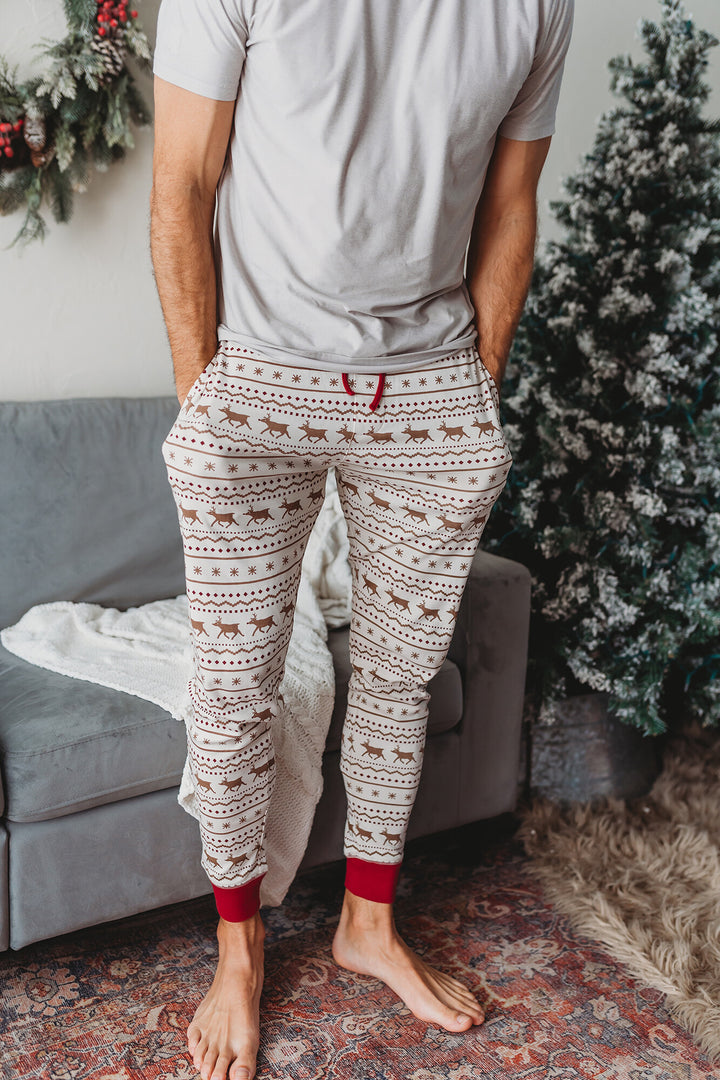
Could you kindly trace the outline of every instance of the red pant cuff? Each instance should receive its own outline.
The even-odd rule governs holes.
[[[261,881],[265,875],[265,872],[251,881],[237,887],[227,888],[212,885],[218,913],[223,920],[230,922],[239,922],[250,918],[259,910],[260,904],[259,894]]]
[[[394,902],[401,863],[393,864],[380,864],[347,856],[346,863],[345,888],[355,895],[376,902],[390,904]]]

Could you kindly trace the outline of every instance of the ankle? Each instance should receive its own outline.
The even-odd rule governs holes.
[[[236,922],[228,921],[220,917],[217,929],[217,938],[221,947],[230,950],[234,953],[240,953],[254,949],[257,945],[264,943],[266,933],[259,910],[252,917]]]
[[[347,928],[364,932],[387,932],[392,936],[395,932],[393,904],[373,901],[357,896],[346,889],[341,914],[341,920]]]

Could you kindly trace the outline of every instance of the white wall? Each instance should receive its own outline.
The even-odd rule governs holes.
[[[137,130],[135,150],[103,175],[96,174],[87,193],[76,197],[75,213],[70,225],[58,225],[49,217],[47,239],[24,248],[1,251],[0,278],[5,315],[2,321],[0,398],[4,400],[36,400],[82,396],[148,396],[173,393],[172,365],[149,255],[149,194],[151,185],[152,133],[150,128]],[[607,60],[618,53],[641,54],[635,30],[640,16],[658,18],[659,0],[576,0],[575,26],[567,62],[556,128],[539,189],[540,236],[558,236],[558,229],[547,208],[547,200],[560,196],[558,177],[574,171],[582,155],[590,149],[597,117],[614,101],[608,90]],[[33,48],[42,37],[57,39],[65,32],[61,0],[4,0],[0,17],[0,49],[23,79],[33,70]],[[686,9],[702,26],[720,38],[720,3],[716,0],[688,0]],[[713,87],[708,116],[720,113],[720,46],[712,50],[709,77]],[[159,0],[138,0],[139,18],[153,41]],[[18,214],[0,219],[0,248],[7,248],[22,221]],[[152,78],[144,75],[139,84],[151,102]]]

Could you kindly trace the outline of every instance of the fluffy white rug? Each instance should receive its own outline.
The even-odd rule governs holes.
[[[549,899],[567,917],[577,931],[600,942],[639,981],[662,992],[676,1021],[690,1032],[705,1053],[720,1061],[720,733],[694,725],[666,746],[664,768],[647,797],[626,801],[606,799],[596,804],[560,808],[544,800],[535,801],[524,816],[519,834]]]

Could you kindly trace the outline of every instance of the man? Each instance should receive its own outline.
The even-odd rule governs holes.
[[[213,985],[188,1027],[188,1047],[203,1080],[255,1076],[263,966],[259,887],[265,871],[264,831],[275,766],[269,723],[285,706],[278,694],[305,543],[322,501],[327,469],[333,464],[348,528],[353,587],[350,645],[353,667],[340,757],[349,807],[345,829],[346,892],[332,951],[338,965],[383,979],[419,1018],[459,1033],[483,1021],[482,1007],[464,984],[423,962],[396,933],[392,909],[407,827],[422,766],[429,681],[445,659],[472,556],[512,463],[499,419],[499,386],[529,286],[536,238],[536,188],[550,143],[573,15],[572,0],[161,0],[154,67],[156,110],[151,242],[155,274],[172,351],[180,412],[162,447],[183,536],[195,659],[188,750],[201,822],[203,859],[218,905],[219,966]]]

